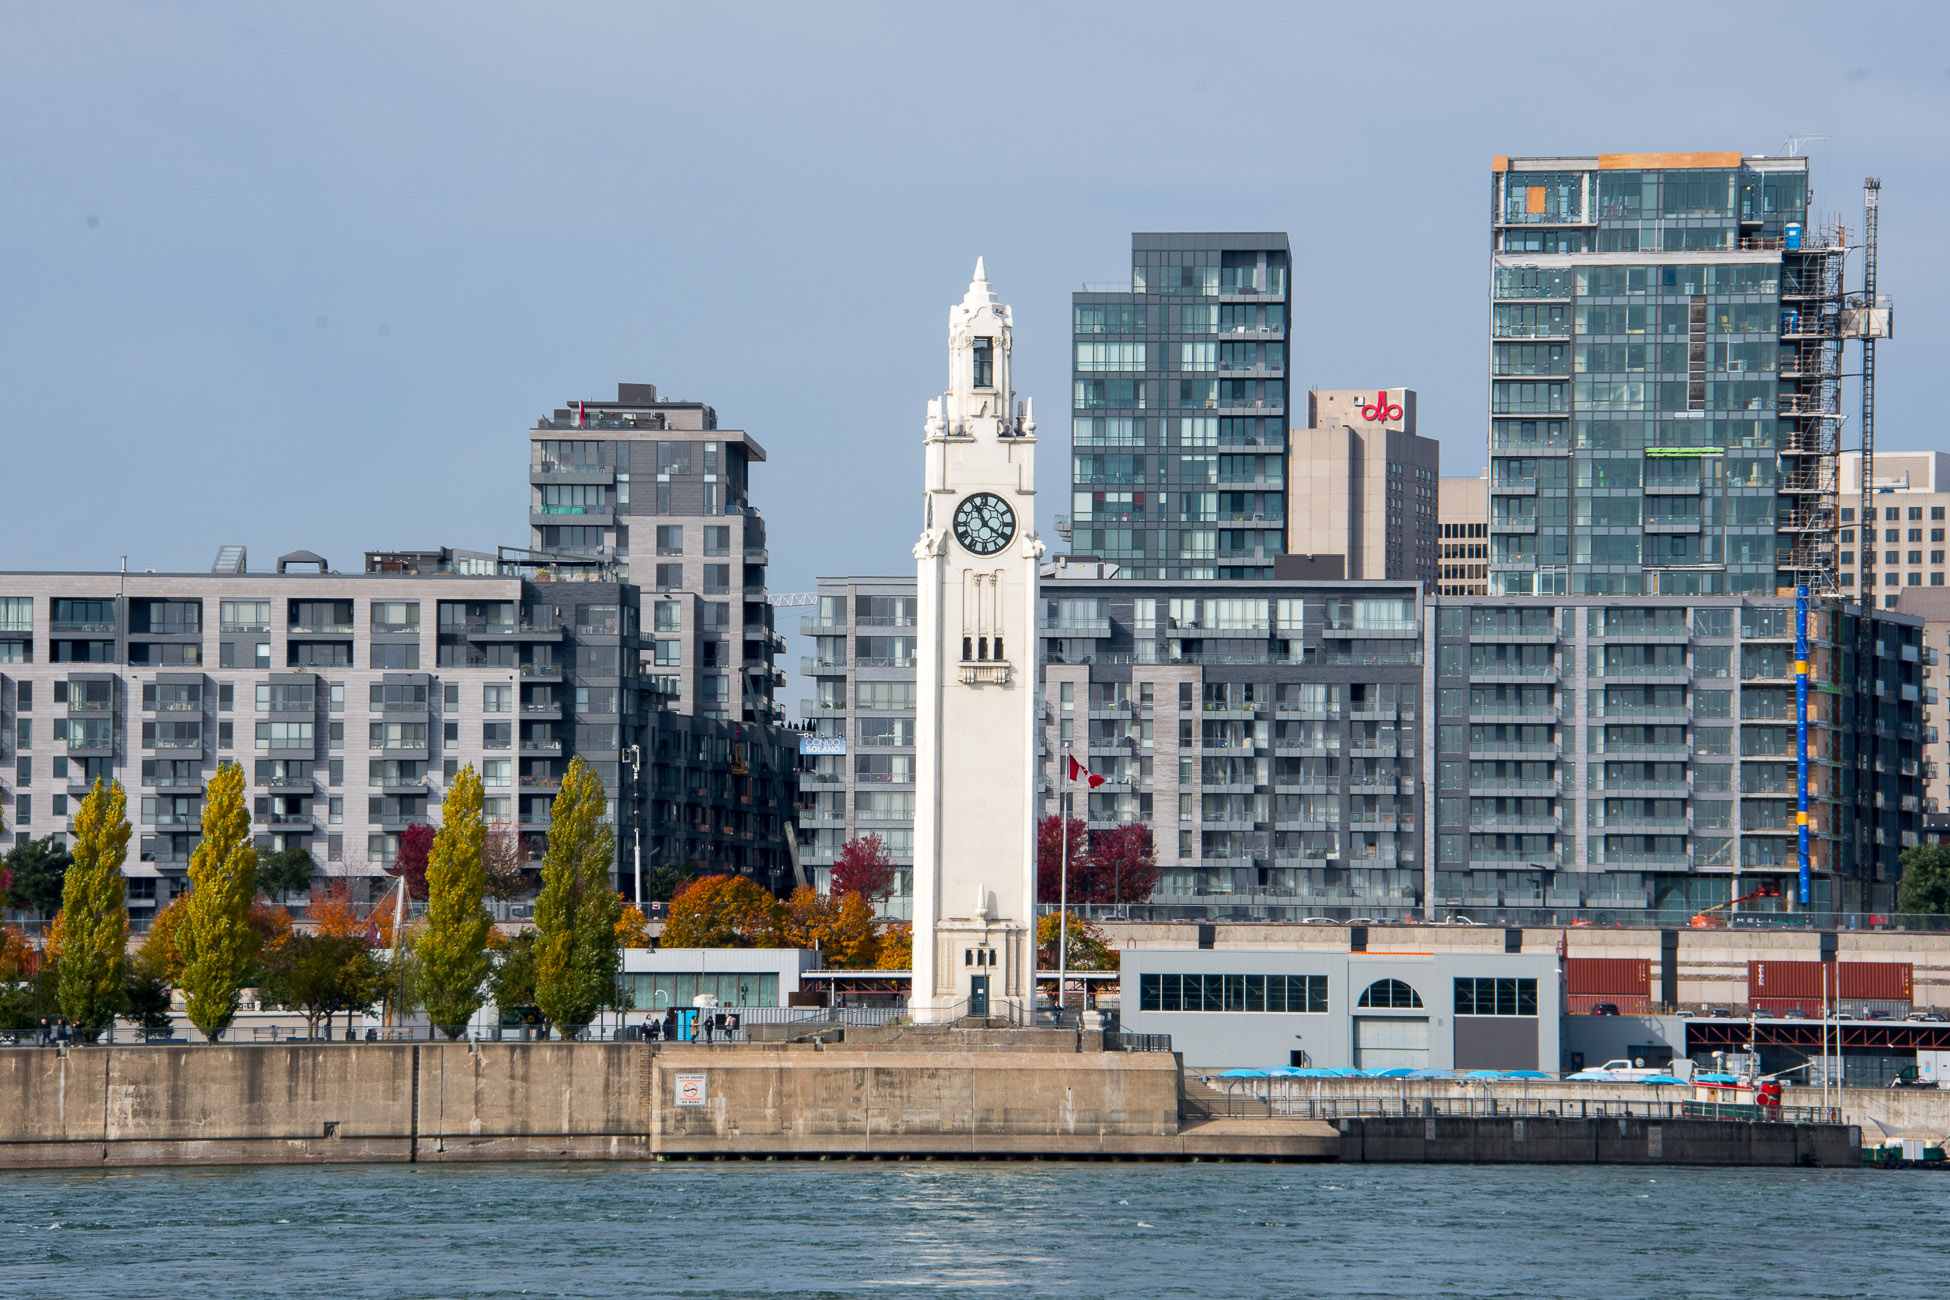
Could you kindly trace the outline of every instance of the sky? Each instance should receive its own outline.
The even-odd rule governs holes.
[[[637,380],[710,405],[769,450],[752,492],[768,521],[774,591],[810,590],[819,575],[908,572],[917,532],[925,402],[946,385],[946,323],[979,254],[1016,319],[1016,383],[1041,409],[1041,528],[1067,509],[1068,294],[1083,283],[1126,279],[1132,230],[1286,230],[1295,249],[1294,387],[1412,386],[1448,474],[1475,474],[1485,462],[1488,166],[1492,155],[1687,150],[1783,153],[1790,133],[1809,135],[1817,209],[1859,228],[1861,178],[1883,179],[1882,286],[1896,306],[1896,339],[1878,354],[1878,445],[1950,449],[1927,395],[1950,336],[1950,266],[1941,232],[1950,203],[1950,6],[1923,4],[1333,4],[458,4],[7,4],[0,16],[0,569],[207,569],[220,544],[247,544],[254,569],[301,547],[354,571],[365,549],[526,544],[526,429],[556,406]]]

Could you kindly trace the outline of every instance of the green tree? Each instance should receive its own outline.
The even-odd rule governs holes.
[[[592,1022],[598,1009],[613,997],[620,952],[615,927],[621,912],[621,898],[610,881],[614,852],[614,830],[604,821],[607,797],[599,777],[579,759],[571,759],[553,803],[542,874],[543,884],[533,914],[539,934],[535,1001],[545,1017],[568,1034]]]
[[[63,842],[51,835],[38,840],[21,840],[6,858],[10,878],[9,901],[12,907],[50,917],[59,909],[62,901],[65,875],[71,863],[69,851]]]
[[[1069,917],[1065,927],[1063,914],[1054,913],[1041,916],[1037,924],[1038,947],[1037,967],[1039,972],[1054,972],[1058,967],[1059,936],[1067,935],[1067,961],[1063,965],[1070,971],[1098,971],[1117,970],[1120,965],[1120,953],[1111,947],[1100,930],[1079,918]]]
[[[316,1037],[320,1021],[327,1021],[339,1011],[365,1010],[381,997],[388,982],[387,970],[370,945],[360,935],[294,934],[265,957],[261,992],[267,1001],[303,1012],[309,1036]]]
[[[292,893],[307,889],[316,868],[315,860],[307,850],[294,846],[273,853],[260,862],[257,875],[259,888],[272,895],[282,902]]]
[[[432,1022],[456,1039],[484,1000],[483,989],[491,964],[486,945],[493,921],[483,902],[486,880],[484,861],[486,830],[482,817],[483,798],[481,781],[471,764],[458,770],[442,804],[443,820],[427,857],[426,878],[429,899],[425,930],[415,946],[421,963],[420,992]]]
[[[250,839],[250,820],[244,797],[244,775],[237,763],[221,764],[208,782],[202,820],[202,837],[191,857],[188,873],[192,888],[188,906],[175,937],[184,962],[181,980],[189,1020],[212,1041],[234,1020],[244,983],[258,949],[261,935],[248,923],[256,889],[256,851]]]
[[[651,901],[670,902],[699,876],[695,862],[687,861],[681,864],[669,862],[660,863],[654,869],[647,887],[648,896]]]
[[[62,1012],[81,1030],[99,1030],[109,1028],[122,1003],[128,927],[122,871],[131,830],[126,814],[126,796],[122,785],[99,777],[75,813],[72,864],[65,874],[59,1000]]]
[[[534,930],[525,930],[495,945],[496,961],[489,978],[489,991],[504,1025],[514,1016],[527,1024],[536,1010],[537,934]]]
[[[126,962],[122,997],[124,1014],[142,1030],[169,1030],[173,1023],[170,1017],[172,986],[165,961],[140,948],[136,955]]]
[[[1921,844],[1902,851],[1899,859],[1903,869],[1899,884],[1898,907],[1899,912],[1939,914],[1950,913],[1950,845],[1934,844]]]

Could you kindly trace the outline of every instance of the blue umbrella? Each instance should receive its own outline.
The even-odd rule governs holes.
[[[1379,1078],[1404,1079],[1414,1077],[1415,1071],[1406,1067],[1395,1067],[1374,1070],[1370,1072],[1370,1077]]]
[[[1350,1067],[1324,1067],[1326,1077],[1346,1078],[1355,1077],[1365,1077],[1365,1072],[1359,1069]]]
[[[1232,1079],[1253,1079],[1270,1077],[1266,1070],[1241,1068],[1222,1072],[1216,1077]]]
[[[1650,1086],[1663,1086],[1679,1084],[1684,1082],[1675,1076],[1669,1075],[1654,1075],[1640,1081],[1644,1084]]]
[[[1553,1076],[1543,1072],[1534,1070],[1505,1071],[1501,1077],[1513,1079],[1549,1079]]]
[[[1405,1077],[1412,1079],[1423,1080],[1454,1079],[1460,1077],[1453,1071],[1445,1069],[1432,1069],[1416,1069]]]
[[[1481,1080],[1498,1079],[1504,1076],[1499,1071],[1484,1069],[1480,1069],[1467,1072],[1461,1076],[1465,1079],[1476,1079]]]
[[[1743,1081],[1737,1076],[1724,1073],[1707,1073],[1696,1075],[1694,1081],[1698,1083],[1717,1084],[1737,1084]]]

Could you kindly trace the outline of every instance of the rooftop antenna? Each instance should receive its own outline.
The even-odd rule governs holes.
[[[1785,141],[1787,156],[1791,157],[1798,156],[1800,146],[1805,143],[1830,139],[1830,135],[1825,133],[1817,134],[1799,133],[1790,135]]]

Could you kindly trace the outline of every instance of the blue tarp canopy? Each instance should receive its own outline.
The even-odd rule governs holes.
[[[1415,1076],[1415,1071],[1407,1067],[1391,1067],[1362,1071],[1367,1077],[1378,1078],[1407,1079]]]
[[[1552,1079],[1552,1075],[1536,1070],[1505,1071],[1502,1077],[1512,1079]]]
[[[1640,1081],[1644,1084],[1650,1086],[1664,1086],[1680,1084],[1686,1082],[1674,1076],[1670,1075],[1652,1075]]]
[[[1694,1082],[1698,1083],[1719,1084],[1737,1084],[1743,1082],[1740,1077],[1724,1073],[1706,1073],[1695,1075]]]
[[[1460,1077],[1453,1071],[1445,1069],[1431,1069],[1416,1069],[1404,1077],[1412,1079],[1425,1080],[1454,1079]]]
[[[1465,1079],[1480,1080],[1491,1080],[1503,1078],[1502,1072],[1494,1070],[1480,1069],[1466,1072],[1461,1077]]]
[[[1222,1072],[1217,1077],[1227,1079],[1260,1079],[1269,1077],[1268,1071],[1258,1069],[1241,1068]]]

